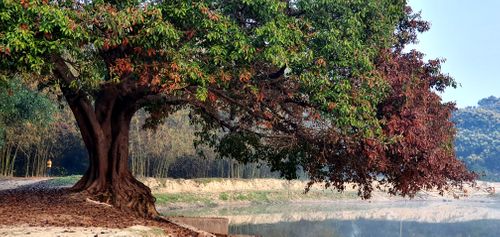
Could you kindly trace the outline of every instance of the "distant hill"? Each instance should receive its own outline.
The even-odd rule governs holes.
[[[457,124],[457,136],[455,142],[457,156],[466,163],[467,166],[471,169],[485,175],[480,179],[493,180],[500,180],[500,98],[493,96],[479,100],[478,106],[460,109],[454,113],[453,121]]]

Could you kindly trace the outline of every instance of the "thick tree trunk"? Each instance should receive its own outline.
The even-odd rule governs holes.
[[[80,180],[72,187],[72,191],[86,192],[99,201],[110,204],[127,212],[149,218],[155,218],[159,215],[154,206],[155,199],[149,188],[134,178],[128,167],[129,147],[129,129],[132,116],[140,108],[140,104],[144,101],[149,92],[147,87],[143,88],[127,75],[122,75],[120,83],[108,83],[101,86],[99,94],[95,96],[94,104],[89,100],[90,96],[79,90],[70,87],[73,81],[78,81],[77,76],[70,70],[66,61],[60,55],[52,55],[51,59],[54,63],[54,72],[57,78],[61,80],[61,90],[73,113],[77,122],[89,156],[89,168]]]
[[[79,125],[80,131],[89,155],[89,167],[82,179],[75,184],[72,190],[78,192],[86,192],[99,201],[110,204],[132,214],[150,218],[154,218],[159,215],[154,206],[155,199],[149,188],[133,177],[128,167],[129,147],[129,129],[132,116],[138,108],[135,103],[137,99],[120,95],[115,87],[105,91],[98,97],[93,106],[84,96],[74,94],[62,87],[65,96]]]

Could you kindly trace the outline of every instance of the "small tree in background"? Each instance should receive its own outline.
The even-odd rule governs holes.
[[[448,121],[453,105],[442,105],[432,89],[442,90],[455,82],[439,72],[439,62],[422,63],[421,57],[400,52],[403,47],[416,39],[416,32],[426,30],[427,24],[414,15],[403,0],[355,1],[336,0],[322,1],[310,0],[288,1],[266,0],[225,1],[219,0],[191,1],[27,1],[4,0],[0,4],[0,69],[3,80],[15,80],[14,73],[21,74],[43,86],[59,87],[75,117],[89,155],[89,169],[72,190],[86,192],[98,199],[130,212],[150,217],[158,216],[150,189],[135,179],[128,168],[128,146],[130,121],[137,109],[144,108],[150,113],[146,126],[154,127],[176,110],[187,108],[191,111],[190,119],[199,128],[197,145],[204,144],[214,147],[220,156],[238,159],[243,162],[264,161],[287,178],[296,178],[298,169],[305,171],[313,182],[323,182],[342,190],[348,181],[357,184],[362,197],[369,197],[375,180],[392,185],[391,194],[414,195],[416,191],[435,187],[441,190],[474,178],[454,156],[452,147],[453,127]]]

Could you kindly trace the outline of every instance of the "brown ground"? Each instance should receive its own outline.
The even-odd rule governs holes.
[[[115,208],[104,205],[96,204],[88,201],[86,196],[82,194],[71,193],[65,188],[52,188],[42,185],[37,184],[35,185],[29,185],[15,189],[4,190],[0,190],[0,226],[37,226],[46,227],[50,226],[67,227],[95,227],[118,228],[125,228],[136,225],[151,226],[159,227],[172,236],[196,236],[196,233],[169,222],[162,222],[140,218],[126,214]]]

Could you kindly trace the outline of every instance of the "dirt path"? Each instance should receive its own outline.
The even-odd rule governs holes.
[[[85,237],[89,236],[94,237],[98,236],[102,237],[159,237],[168,236],[162,229],[153,227],[135,226],[123,229],[112,228],[94,227],[37,227],[24,225],[17,227],[0,227],[0,236],[7,237],[19,237],[23,236],[36,237],[50,237],[54,236],[63,237]]]
[[[13,180],[5,179],[0,181],[0,236],[196,236],[197,233],[168,222],[160,222],[136,217],[126,214],[115,208],[90,202],[87,197],[81,194],[70,193],[66,188],[51,187],[42,179],[17,179]],[[147,226],[151,229],[144,229],[138,232],[132,229],[124,230],[133,226]]]
[[[30,186],[40,182],[43,181],[50,179],[51,178],[43,177],[38,177],[34,178],[4,178],[0,179],[0,191],[19,188],[25,186]]]

